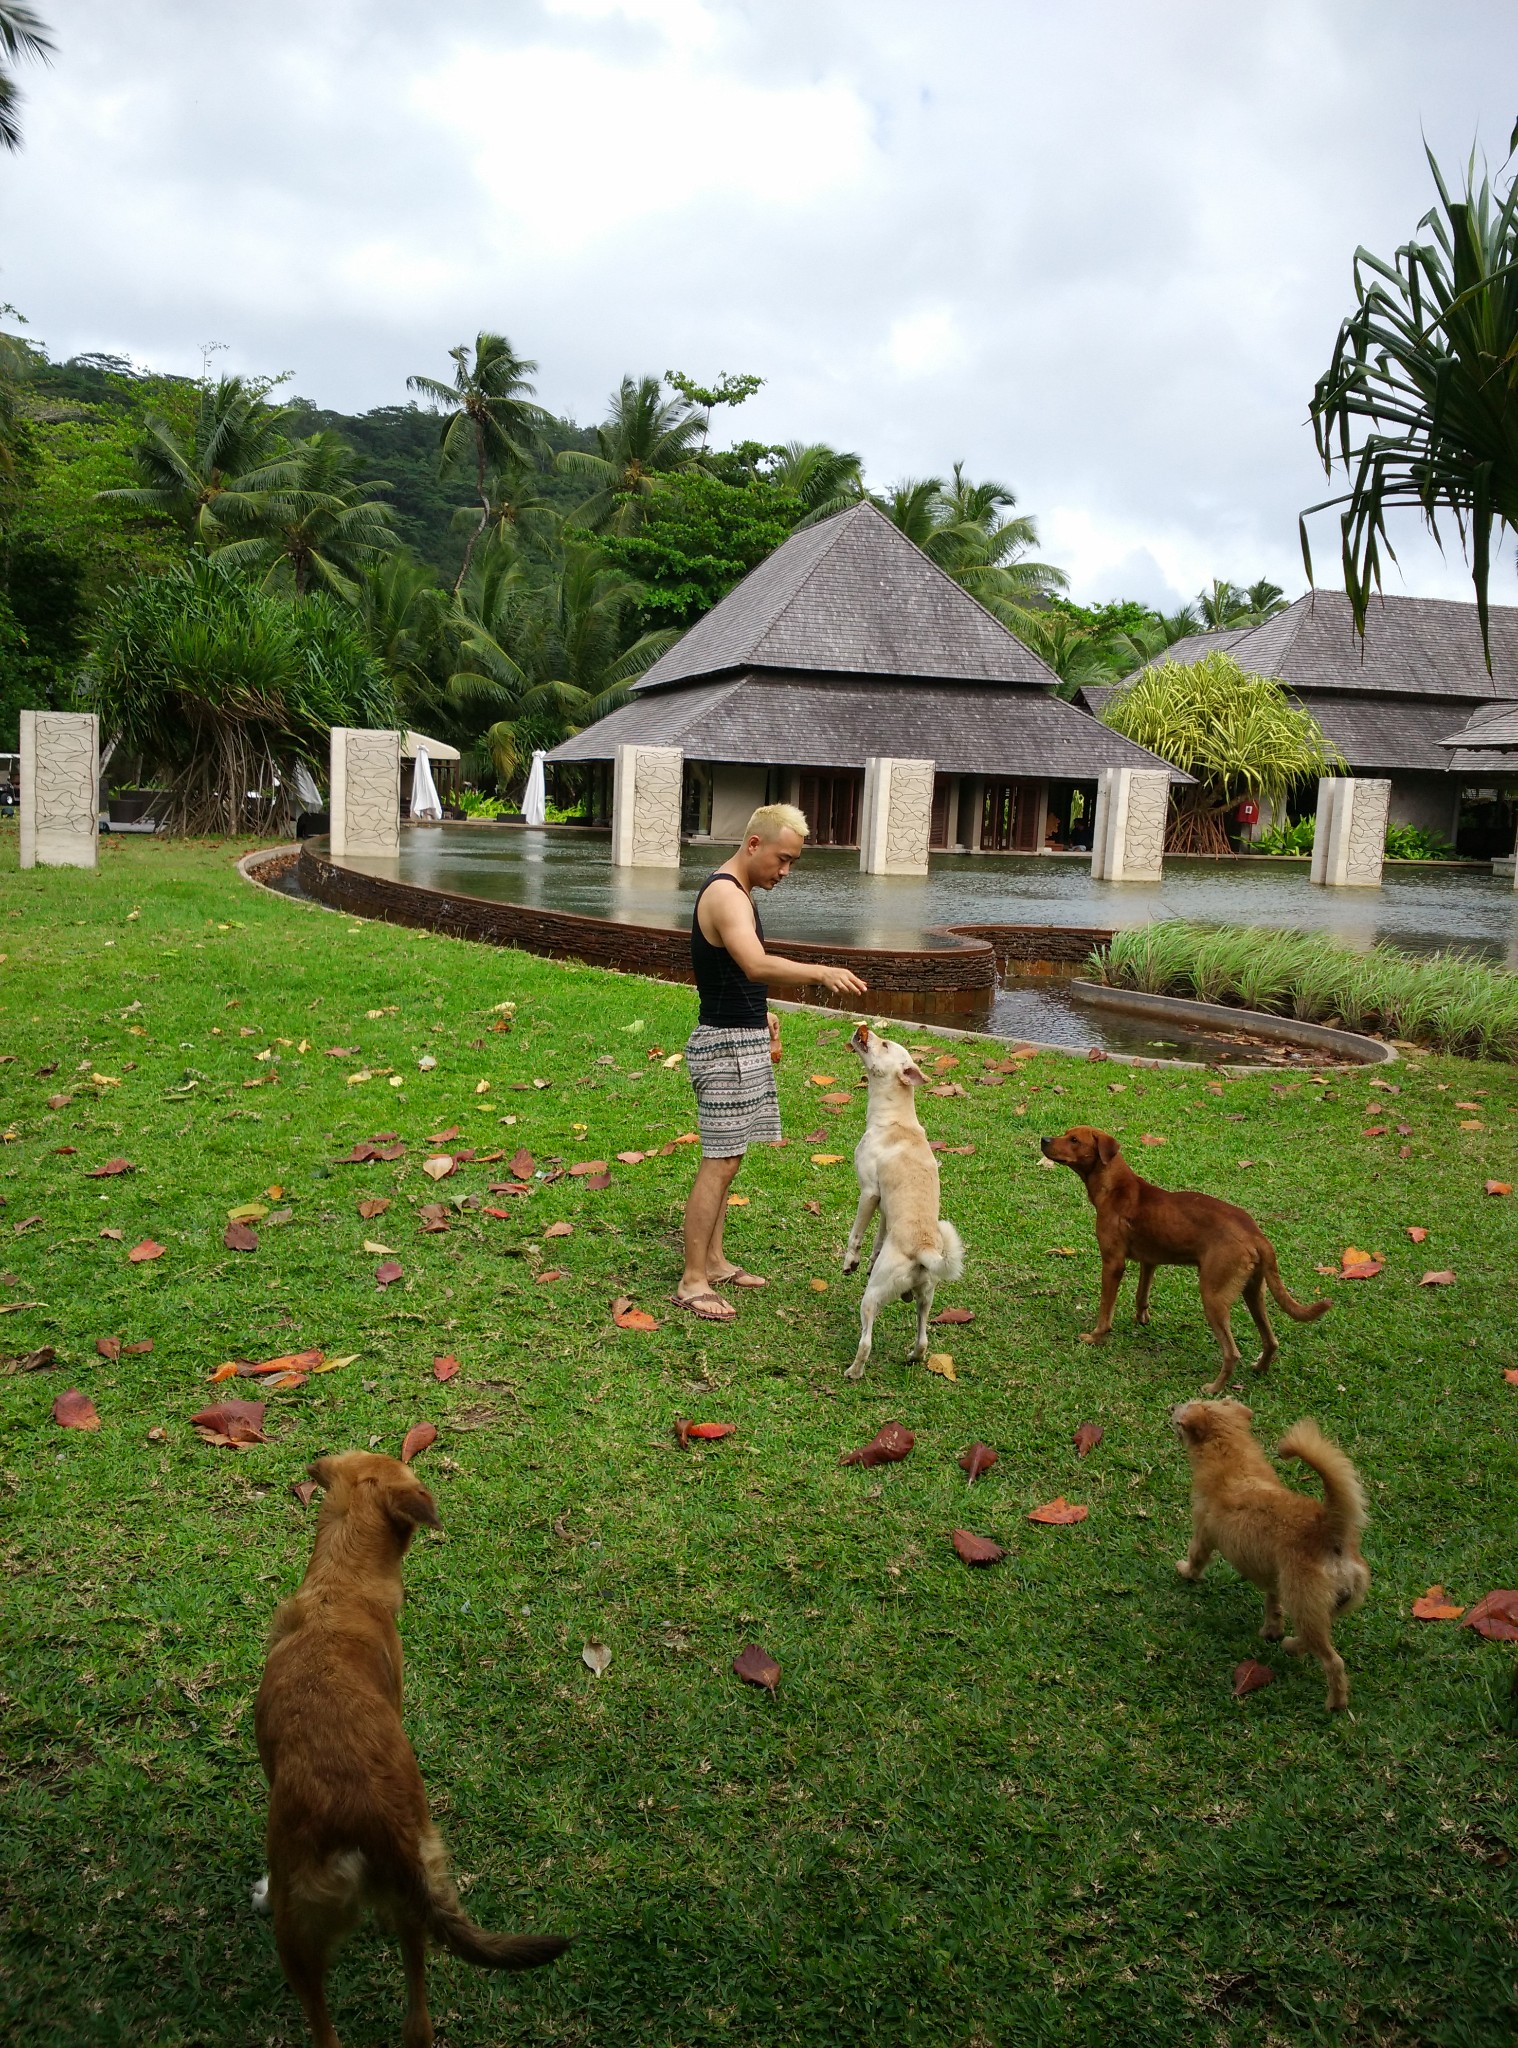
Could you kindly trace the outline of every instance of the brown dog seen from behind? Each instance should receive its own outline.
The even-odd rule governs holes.
[[[496,1936],[477,1928],[464,1912],[447,1871],[443,1844],[431,1822],[421,1773],[402,1724],[402,1648],[396,1620],[403,1598],[401,1565],[417,1526],[439,1526],[433,1498],[408,1467],[387,1456],[355,1451],[318,1460],[309,1473],[325,1490],[312,1557],[301,1587],[276,1610],[254,1717],[258,1748],[269,1786],[267,1895],[280,1961],[319,2048],[340,2048],[325,1999],[324,1980],[334,1952],[369,1907],[400,1940],[409,1990],[403,2048],[429,2048],[434,2038],[424,1988],[428,1937],[479,1967],[518,1969],[551,1962],[568,1944],[558,1937]]]
[[[1102,1267],[1100,1304],[1095,1326],[1082,1340],[1099,1344],[1110,1334],[1118,1293],[1130,1259],[1140,1267],[1135,1306],[1136,1322],[1147,1325],[1153,1274],[1160,1265],[1190,1265],[1198,1269],[1204,1315],[1224,1354],[1221,1369],[1205,1391],[1216,1396],[1227,1387],[1241,1356],[1231,1328],[1231,1311],[1242,1294],[1262,1341],[1255,1369],[1266,1369],[1280,1349],[1267,1313],[1265,1290],[1294,1321],[1314,1321],[1333,1305],[1325,1298],[1305,1304],[1295,1300],[1282,1282],[1272,1244],[1246,1210],[1200,1192],[1165,1190],[1135,1174],[1123,1158],[1115,1137],[1080,1125],[1058,1137],[1039,1140],[1044,1158],[1068,1166],[1081,1178],[1094,1209]]]
[[[1362,1604],[1370,1584],[1370,1573],[1358,1546],[1367,1515],[1361,1485],[1350,1459],[1305,1418],[1281,1439],[1277,1455],[1298,1459],[1315,1469],[1325,1489],[1322,1502],[1288,1488],[1270,1465],[1251,1431],[1251,1410],[1236,1401],[1194,1401],[1173,1408],[1170,1422],[1189,1455],[1192,1478],[1192,1536],[1187,1556],[1176,1565],[1183,1579],[1196,1580],[1216,1552],[1265,1593],[1263,1635],[1269,1641],[1284,1636],[1283,1609],[1296,1630],[1282,1645],[1288,1653],[1317,1656],[1327,1680],[1326,1705],[1330,1711],[1347,1707],[1349,1694],[1343,1661],[1332,1642],[1332,1622]]]

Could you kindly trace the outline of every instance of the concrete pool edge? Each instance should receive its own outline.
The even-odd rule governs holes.
[[[1271,1014],[1109,986],[1076,978],[1067,983],[1067,993],[1090,1005],[1178,1024],[1207,1027],[1224,1035],[1241,1032],[1275,1042],[1328,1052],[1358,1064],[1375,1065],[1397,1062],[1399,1055],[1392,1044],[1365,1034]]]

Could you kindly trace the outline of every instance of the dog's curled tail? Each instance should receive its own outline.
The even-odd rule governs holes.
[[[922,1263],[936,1283],[959,1281],[964,1271],[964,1248],[958,1232],[952,1223],[940,1219],[939,1225],[940,1249],[937,1253],[929,1252],[922,1254]]]
[[[1316,1470],[1323,1484],[1325,1513],[1329,1529],[1335,1543],[1357,1539],[1366,1524],[1367,1513],[1364,1495],[1356,1470],[1347,1455],[1325,1437],[1315,1422],[1304,1418],[1291,1428],[1278,1445],[1278,1456],[1298,1459]]]
[[[570,1945],[568,1938],[554,1936],[496,1935],[479,1928],[465,1912],[447,1871],[441,1839],[434,1833],[422,1843],[422,1879],[425,1890],[428,1931],[436,1941],[470,1964],[487,1969],[530,1969],[552,1962]]]
[[[1296,1322],[1315,1321],[1328,1312],[1333,1304],[1328,1298],[1321,1298],[1309,1303],[1300,1303],[1288,1291],[1281,1277],[1273,1249],[1267,1246],[1264,1267],[1264,1276],[1271,1295],[1283,1311]]]

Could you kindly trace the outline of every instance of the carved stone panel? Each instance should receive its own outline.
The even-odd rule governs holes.
[[[334,858],[397,858],[399,851],[400,733],[394,730],[333,728],[331,738],[331,849]]]
[[[1111,881],[1152,882],[1161,880],[1169,798],[1169,775],[1166,771],[1124,768],[1106,770],[1098,799],[1092,866],[1093,878]]]
[[[99,780],[98,720],[95,715],[23,710],[20,715],[21,786],[19,866],[58,865],[95,867],[98,856]]]
[[[622,745],[616,751],[613,798],[612,859],[614,866],[649,867],[679,867],[684,754],[680,748]]]
[[[860,831],[860,868],[865,872],[885,874],[925,874],[928,870],[935,764],[932,759],[893,757],[870,757],[866,763]]]
[[[1311,876],[1312,882],[1331,887],[1381,887],[1386,831],[1391,786],[1388,778],[1323,778],[1320,782]]]

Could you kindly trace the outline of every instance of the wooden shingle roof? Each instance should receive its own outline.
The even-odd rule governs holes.
[[[638,694],[743,670],[782,670],[1053,689],[1058,681],[1048,666],[927,557],[872,504],[863,502],[791,536],[689,630],[634,686]]]

